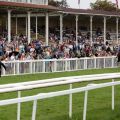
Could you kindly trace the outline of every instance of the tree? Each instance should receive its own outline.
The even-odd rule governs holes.
[[[90,3],[91,8],[95,10],[101,10],[110,11],[114,11],[118,10],[118,9],[115,3],[110,2],[112,1],[104,0],[98,0],[94,3]]]
[[[59,2],[58,1],[50,0],[49,1],[49,3],[47,4],[57,7],[59,6]]]
[[[57,1],[53,0],[49,0],[49,5],[51,5],[57,7],[68,7],[68,5],[66,1],[66,0]]]

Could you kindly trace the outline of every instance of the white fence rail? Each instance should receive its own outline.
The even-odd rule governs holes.
[[[32,116],[32,120],[36,120],[37,102],[38,100],[43,99],[54,97],[58,96],[69,95],[69,116],[71,119],[72,115],[72,94],[74,93],[85,92],[84,104],[83,115],[83,120],[86,120],[87,107],[88,97],[88,93],[91,89],[92,90],[100,88],[112,86],[112,99],[111,97],[112,105],[112,110],[114,110],[114,101],[115,103],[114,96],[114,86],[116,85],[120,85],[120,81],[114,82],[115,77],[116,78],[120,78],[120,73],[107,73],[109,74],[105,74],[89,75],[79,76],[67,77],[51,79],[39,81],[26,82],[22,83],[9,84],[5,85],[0,85],[0,93],[16,91],[18,91],[18,98],[4,100],[0,100],[0,106],[8,105],[13,104],[18,104],[17,111],[17,120],[20,120],[21,114],[20,115],[21,109],[21,103],[24,102],[33,101],[33,107]],[[21,90],[26,90],[36,88],[52,86],[61,85],[63,85],[66,84],[70,85],[70,89],[66,90],[53,92],[47,93],[40,93],[36,95],[24,97],[21,97]],[[90,84],[87,86],[79,88],[76,88],[72,89],[72,84],[78,82],[88,81],[99,80],[104,80],[106,79],[112,79],[112,82],[96,84]]]
[[[80,58],[64,59],[50,59],[38,60],[22,61],[10,61],[4,62],[9,69],[6,71],[3,70],[2,75],[6,76],[7,75],[17,75],[24,74],[39,73],[52,72],[56,72],[73,71],[80,70],[91,69],[95,69],[108,68],[112,68],[117,67],[117,61],[115,56],[112,56],[108,57],[96,57],[84,58]]]
[[[75,83],[88,81],[99,80],[115,78],[120,78],[120,73],[108,73],[106,74],[100,74],[90,75],[76,76],[66,77],[56,78],[44,80],[40,80],[28,82],[17,83],[11,84],[0,85],[0,93],[8,92],[19,91],[32,89],[36,88],[40,88],[54,86],[60,85],[71,84]]]

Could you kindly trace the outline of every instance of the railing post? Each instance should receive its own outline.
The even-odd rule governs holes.
[[[84,104],[83,116],[83,120],[86,120],[87,106],[87,101],[88,95],[88,91],[85,91]]]
[[[87,69],[87,60],[89,59],[85,58],[84,61],[84,69]]]
[[[37,62],[35,63],[36,67],[36,71],[34,72],[38,72],[39,70],[39,63]]]
[[[114,110],[114,85],[112,85],[112,110]],[[112,79],[112,82],[114,82],[114,79]]]
[[[77,63],[78,59],[76,59],[76,70],[78,70],[78,64],[77,66],[78,61]]]
[[[71,63],[70,65],[71,60],[69,60],[68,63],[68,71],[71,71],[71,66],[70,68]]]
[[[31,69],[33,69],[32,66],[32,60],[30,63],[30,72],[31,74],[33,70]]]
[[[34,100],[33,105],[32,118],[32,120],[36,120],[36,116],[37,106],[37,100]]]
[[[18,102],[17,107],[17,120],[20,120],[20,114],[21,108],[21,104],[22,103]],[[21,91],[18,91],[18,98],[22,97],[21,96]]]
[[[98,69],[100,69],[100,58],[98,58]],[[104,61],[103,61],[104,62]],[[104,64],[104,63],[103,64]]]
[[[36,67],[35,66],[36,62],[33,62],[33,69],[32,73],[35,73],[35,69]]]
[[[96,69],[96,58],[94,56],[94,69]]]
[[[72,116],[72,94],[69,94],[69,117],[71,120]],[[70,89],[72,89],[72,84],[70,84]]]
[[[54,60],[54,72],[56,72],[56,67],[57,63],[56,65],[56,60]]]
[[[106,64],[105,60],[106,62],[105,58],[103,58],[104,62],[103,66],[104,64],[104,68],[106,68]]]
[[[43,61],[43,68],[42,72],[45,73],[45,61]]]
[[[67,60],[65,60],[65,71],[67,71]]]
[[[15,65],[16,62],[12,63],[14,64],[14,76],[16,74]]]
[[[19,62],[17,60],[17,73],[19,76]]]
[[[85,68],[85,59],[83,59],[84,63],[83,62],[84,66],[83,64],[83,71]]]
[[[112,66],[110,67],[114,68],[114,57],[112,57]]]

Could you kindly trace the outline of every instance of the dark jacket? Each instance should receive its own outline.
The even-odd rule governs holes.
[[[117,55],[118,60],[116,61],[119,62],[120,62],[120,50]]]
[[[0,78],[1,76],[1,72],[3,66],[6,71],[6,66],[0,61]]]
[[[6,67],[0,60],[0,70],[2,65],[6,71]]]

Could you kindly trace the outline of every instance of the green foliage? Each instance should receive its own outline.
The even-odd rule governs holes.
[[[57,7],[68,7],[67,1],[65,0],[63,0],[59,1],[49,0],[49,5],[51,5]]]
[[[91,74],[97,74],[108,73],[112,73],[119,72],[120,70],[120,68],[114,68],[112,69],[100,69],[84,70],[76,71],[68,72],[64,72],[48,73],[43,73],[35,74],[21,75],[11,76],[1,77],[0,80],[0,84],[14,83],[21,82],[31,81],[44,79],[55,78],[61,77],[72,76],[84,75],[88,74],[86,75]]]
[[[99,10],[110,11],[114,11],[118,10],[118,9],[115,3],[110,2],[112,1],[104,0],[98,0],[94,3],[90,3],[91,8],[95,10]]]

